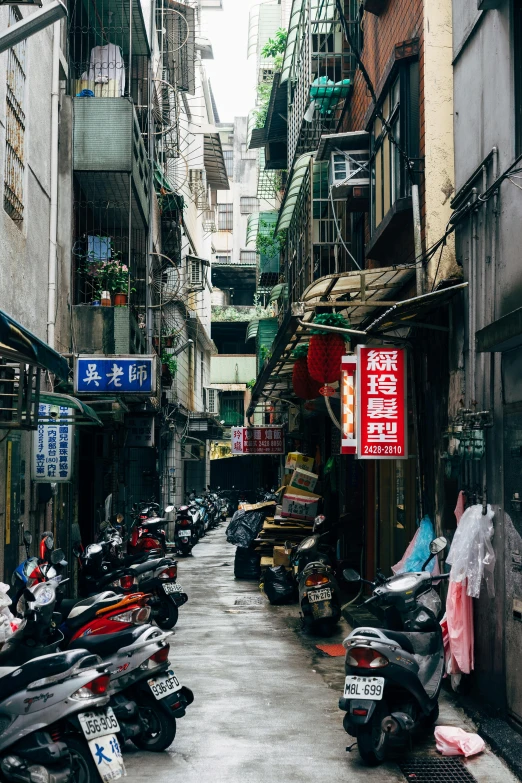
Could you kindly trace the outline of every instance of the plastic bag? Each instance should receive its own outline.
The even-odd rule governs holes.
[[[443,756],[451,756],[462,755],[468,757],[484,751],[485,747],[485,742],[478,734],[467,732],[460,728],[448,726],[437,726],[434,731],[437,749]]]
[[[20,621],[14,617],[8,607],[11,605],[12,601],[8,594],[9,585],[0,582],[0,644],[3,644],[15,631]]]
[[[429,546],[435,537],[433,526],[429,517],[425,516],[421,521],[418,528],[403,557],[392,569],[393,573],[397,575],[402,573],[409,572],[421,571],[424,564],[430,556],[430,551]],[[438,561],[436,557],[431,560],[426,569],[426,570],[433,573],[436,566],[438,569]],[[434,573],[438,573],[437,569]]]
[[[247,549],[255,539],[262,528],[267,509],[265,508],[252,511],[239,510],[235,512],[226,530],[226,539],[230,543]]]
[[[494,532],[493,521],[494,513],[489,504],[487,508],[487,514],[483,514],[481,505],[469,506],[462,516],[454,536],[447,560],[451,566],[450,579],[455,582],[461,582],[467,578],[467,595],[474,598],[479,597],[482,578],[484,577],[488,588],[489,595],[494,597],[494,577],[495,555],[491,541]]]
[[[260,555],[256,552],[250,549],[239,547],[237,547],[234,563],[234,575],[236,579],[251,580],[258,580],[260,576]]]
[[[295,594],[295,586],[291,574],[287,572],[284,566],[277,566],[266,569],[264,574],[263,589],[269,601],[272,605],[278,605],[290,603],[294,600]]]

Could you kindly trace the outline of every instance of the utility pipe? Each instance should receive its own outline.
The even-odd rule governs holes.
[[[311,322],[305,322],[298,318],[298,323],[301,327],[309,330],[314,329],[322,331],[343,334],[351,334],[363,336],[367,337],[367,332],[363,331],[346,328],[328,326]]]
[[[56,300],[57,258],[58,193],[58,152],[59,98],[60,35],[60,21],[53,23],[52,75],[51,92],[51,145],[50,178],[50,211],[49,234],[48,281],[47,332],[47,342],[51,348],[55,348]]]
[[[422,258],[421,216],[420,212],[419,189],[417,183],[412,183],[411,188],[413,219],[414,247],[416,270],[416,286],[417,296],[424,295],[424,268]]]

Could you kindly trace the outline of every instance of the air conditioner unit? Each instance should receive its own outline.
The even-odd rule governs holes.
[[[219,416],[219,390],[208,386],[205,390],[205,411],[214,415],[215,416]]]
[[[203,290],[204,286],[204,280],[203,265],[201,259],[191,256],[187,257],[187,271],[189,286],[192,291]]]
[[[350,150],[344,151],[338,150],[331,153],[329,164],[329,184],[333,189],[333,194],[335,199],[344,199],[353,196],[353,188],[369,188],[369,149],[363,149],[361,150]]]

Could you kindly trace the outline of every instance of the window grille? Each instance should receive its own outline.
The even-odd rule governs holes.
[[[241,263],[246,264],[256,265],[257,259],[257,252],[250,250],[240,250],[240,259]]]
[[[233,231],[233,204],[218,204],[218,231]]]
[[[234,156],[233,150],[224,150],[223,153],[226,170],[227,174],[229,178],[233,178],[233,154]]]
[[[212,414],[217,415],[219,414],[219,393],[217,389],[208,387],[205,390],[205,407],[206,411]]]
[[[26,57],[26,41],[24,40],[8,50],[8,56],[6,82],[6,138],[4,180],[4,209],[15,222],[21,223],[23,219],[24,205],[24,186],[25,164],[24,146],[25,140],[25,89],[26,75],[25,71]],[[22,18],[18,10],[11,6],[9,10],[9,26],[13,25]]]
[[[240,214],[250,214],[254,212],[259,212],[260,208],[259,200],[255,197],[241,197],[240,202]]]
[[[222,254],[220,255],[216,255],[214,261],[215,264],[230,264],[231,262],[231,254]]]
[[[188,270],[190,285],[193,289],[198,289],[203,288],[203,274],[202,263],[200,259],[192,257],[188,259],[189,266]]]
[[[221,414],[226,426],[242,426],[244,423],[244,393],[223,392],[221,398]]]

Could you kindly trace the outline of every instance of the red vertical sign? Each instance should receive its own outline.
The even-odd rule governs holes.
[[[406,395],[406,351],[402,348],[387,348],[358,346],[357,416],[358,420],[358,455],[360,459],[407,459],[407,418]]]

